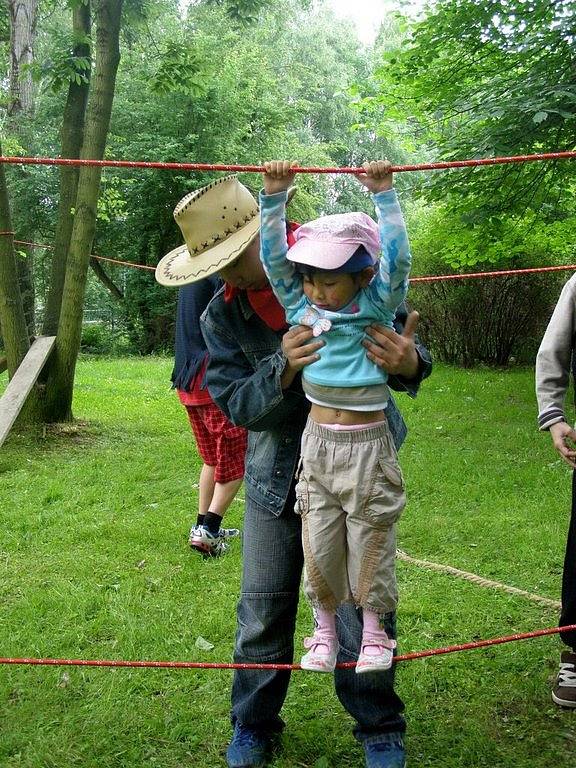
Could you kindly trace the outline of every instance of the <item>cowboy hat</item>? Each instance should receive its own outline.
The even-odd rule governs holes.
[[[228,176],[219,179],[185,196],[177,205],[174,211],[174,217],[183,235],[185,243],[166,254],[157,265],[155,275],[158,282],[165,286],[179,286],[198,281],[220,270],[239,257],[257,235],[260,227],[260,219],[257,203],[250,191],[233,176]]]
[[[184,237],[185,243],[166,254],[157,265],[155,273],[156,280],[163,286],[180,286],[200,280],[221,270],[239,257],[258,235],[260,224],[258,205],[251,192],[238,180],[236,175],[221,178],[185,196],[177,205],[174,211],[174,217]],[[288,190],[288,201],[294,195],[295,187]]]

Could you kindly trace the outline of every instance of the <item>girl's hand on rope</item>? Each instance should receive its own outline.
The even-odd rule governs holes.
[[[278,160],[264,162],[265,173],[263,174],[264,192],[268,195],[288,190],[292,184],[296,175],[291,169],[297,166],[296,161],[279,161]]]
[[[565,422],[557,422],[550,427],[550,432],[554,446],[557,451],[565,462],[569,464],[571,467],[576,469],[576,451],[575,447],[576,439],[576,431],[570,425]]]
[[[359,174],[357,177],[359,182],[369,190],[373,195],[391,189],[393,185],[393,175],[391,171],[392,166],[391,162],[387,160],[382,160],[372,161],[363,163],[364,174]]]

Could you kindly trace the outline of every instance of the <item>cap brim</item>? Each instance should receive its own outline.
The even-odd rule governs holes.
[[[287,259],[293,262],[308,265],[315,268],[328,270],[337,269],[344,265],[357,249],[358,243],[333,243],[303,239],[298,241],[287,251]]]
[[[260,216],[258,215],[241,229],[229,236],[226,240],[199,254],[191,256],[186,245],[182,245],[166,254],[157,265],[155,272],[156,279],[159,284],[169,287],[177,287],[198,281],[218,272],[238,258],[257,236],[260,228]]]

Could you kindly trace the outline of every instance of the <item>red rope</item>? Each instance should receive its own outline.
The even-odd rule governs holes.
[[[41,165],[116,167],[201,171],[254,172],[263,172],[265,168],[261,165],[217,164],[195,163],[158,162],[112,160],[101,160],[78,158],[18,157],[0,156],[0,163],[28,165],[32,164]],[[576,151],[559,152],[487,158],[419,164],[399,165],[391,167],[393,172],[432,170],[524,162],[576,158]],[[292,169],[297,173],[316,173],[320,174],[335,173],[361,174],[365,171],[360,167],[298,167]]]
[[[91,258],[98,260],[109,262],[114,264],[143,269],[148,270],[155,271],[155,267],[153,266],[139,264],[131,262],[123,261],[97,255],[91,254]],[[15,244],[25,245],[47,249],[53,249],[55,246],[27,241],[18,240],[14,240]],[[0,235],[5,233],[0,232]]]
[[[473,273],[450,274],[442,275],[414,277],[410,278],[410,283],[417,282],[430,282],[442,280],[453,280],[473,278],[492,277],[528,273],[549,272],[565,270],[576,270],[576,265],[563,265],[561,266],[554,266],[535,268],[526,268]]]
[[[301,666],[297,664],[224,663],[155,661],[98,660],[63,659],[43,658],[0,658],[0,664],[69,666],[167,668],[222,669],[301,670]],[[576,630],[576,624],[561,627],[557,627],[467,643],[410,653],[396,656],[394,661],[399,662],[452,653],[527,639]],[[340,668],[353,668],[357,662],[347,662],[336,665]]]
[[[473,278],[493,277],[529,273],[548,272],[568,270],[576,271],[576,265],[561,265],[536,268],[523,268],[508,270],[472,273],[451,274],[415,277],[410,278],[410,283],[427,282],[431,282],[445,280],[453,280]],[[91,258],[98,260],[105,261],[113,264],[155,271],[155,267],[153,266],[134,263],[91,254]],[[14,243],[48,249],[53,249],[54,246],[19,240],[15,240]],[[0,232],[0,235],[5,234],[14,234]]]

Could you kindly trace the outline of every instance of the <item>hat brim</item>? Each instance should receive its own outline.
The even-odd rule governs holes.
[[[358,243],[339,243],[316,241],[303,238],[302,240],[298,240],[289,250],[286,257],[289,261],[307,265],[317,269],[331,270],[340,268],[346,263],[358,248]]]
[[[229,236],[222,242],[192,257],[185,244],[174,249],[164,256],[157,265],[155,272],[155,277],[158,283],[167,287],[176,287],[199,281],[218,272],[236,260],[258,235],[260,226],[260,216],[258,215],[243,227]]]

